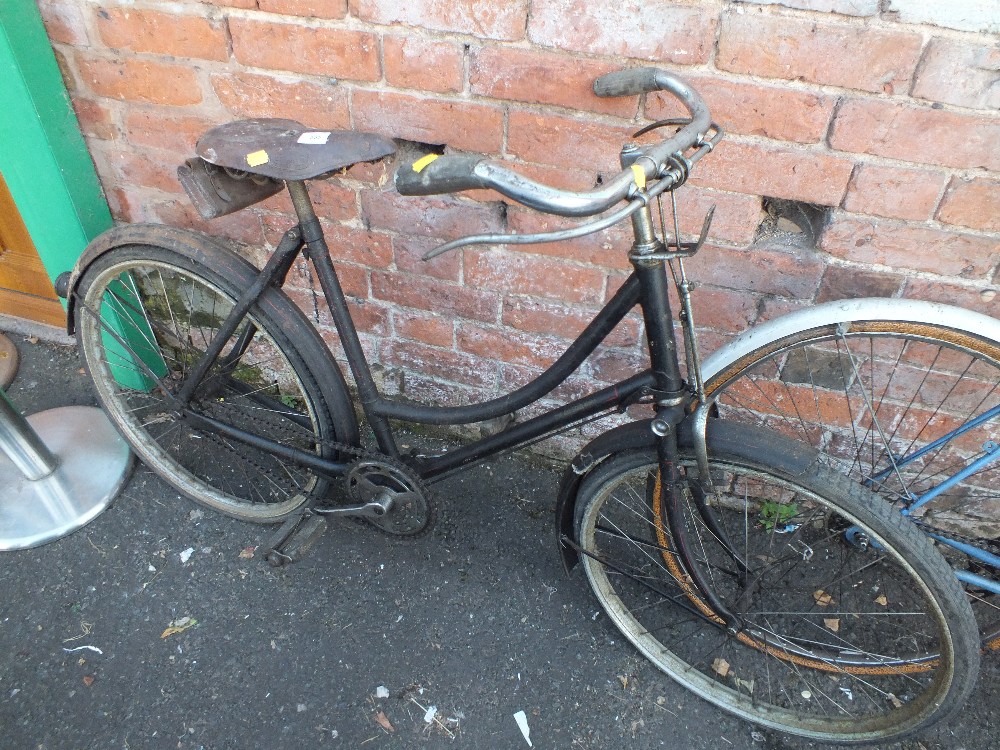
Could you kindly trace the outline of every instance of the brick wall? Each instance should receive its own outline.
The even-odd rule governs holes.
[[[718,206],[709,245],[689,266],[698,288],[695,309],[709,348],[754,322],[811,302],[852,295],[909,296],[954,302],[1000,316],[1000,115],[1000,14],[992,0],[774,0],[754,3],[735,0],[447,0],[204,0],[111,2],[40,0],[41,9],[116,220],[190,225],[244,242],[256,261],[288,225],[290,205],[282,198],[206,225],[198,220],[175,178],[175,166],[189,156],[199,132],[230,118],[254,116],[289,116],[317,128],[356,128],[490,155],[555,186],[584,188],[616,169],[618,147],[639,124],[676,112],[664,98],[601,100],[589,91],[594,76],[624,66],[655,62],[687,78],[703,93],[729,137],[697,170],[681,197],[683,232],[696,232],[709,205]],[[473,231],[533,231],[561,224],[480,192],[468,197],[403,198],[392,191],[385,166],[375,164],[312,187],[368,350],[391,391],[458,404],[524,381],[555,357],[628,272],[626,232],[615,230],[567,244],[465,250],[425,264],[418,256],[440,241]],[[565,392],[618,377],[642,358],[640,321],[632,318]],[[291,281],[290,293],[314,318],[314,282],[301,268]],[[317,322],[334,338],[322,313]]]

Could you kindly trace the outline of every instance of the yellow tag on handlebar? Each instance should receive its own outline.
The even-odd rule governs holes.
[[[419,173],[427,166],[439,157],[439,155],[431,153],[426,155],[413,163],[412,168],[414,172]]]
[[[633,164],[631,167],[636,185],[640,190],[644,190],[646,186],[646,175],[643,167],[637,164]]]

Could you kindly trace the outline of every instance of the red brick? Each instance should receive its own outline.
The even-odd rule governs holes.
[[[177,196],[166,199],[154,200],[146,199],[142,201],[142,209],[138,216],[143,221],[150,221],[185,228],[189,228],[212,235],[235,240],[257,248],[264,244],[264,237],[260,221],[252,211],[239,212],[208,221],[202,219],[186,197]]]
[[[346,89],[337,85],[285,80],[269,76],[247,73],[212,75],[212,85],[221,102],[234,116],[242,118],[263,117],[280,117],[296,120],[309,127],[324,129],[350,129],[350,119]]]
[[[822,205],[836,206],[842,202],[853,168],[853,162],[849,159],[814,150],[798,150],[776,146],[724,140],[714,152],[701,160],[693,170],[691,179],[694,184],[749,194],[802,201]]]
[[[865,99],[853,99],[844,102],[836,114],[830,144],[832,148],[857,153],[863,153],[927,164],[935,164],[958,168],[984,168],[1000,172],[1000,149],[995,147],[1000,140],[1000,121],[995,117],[965,114],[926,107],[914,107],[888,101]]]
[[[803,143],[818,143],[825,135],[833,112],[835,98],[814,92],[778,86],[727,80],[719,76],[705,77],[684,77],[702,95],[711,111],[713,120],[729,132],[767,137],[778,140]],[[648,97],[646,115],[655,120],[686,114],[674,97],[664,93],[657,93]]]
[[[904,277],[883,272],[869,271],[855,267],[829,265],[825,271],[815,298],[816,303],[835,300],[868,297],[895,297],[900,290]]]
[[[378,304],[348,296],[348,305],[351,317],[358,331],[383,337],[387,336],[390,330],[388,309]],[[311,291],[285,288],[285,292],[310,319],[319,328],[335,331],[336,327],[327,305],[321,296],[314,296]]]
[[[544,401],[532,406],[551,406],[582,398],[593,393],[600,386],[589,378],[579,377],[570,377],[545,396]],[[526,385],[532,380],[539,376],[542,368],[528,367],[505,363],[500,369],[500,388],[506,392],[510,392]],[[528,410],[519,411],[519,421],[523,421],[527,416]],[[535,413],[537,409],[531,408],[531,413]]]
[[[626,270],[632,269],[626,257],[631,243],[630,224],[621,223],[608,230],[567,241],[526,245],[524,252],[566,259],[611,269]],[[547,232],[563,229],[575,225],[573,221],[518,207],[511,207],[508,212],[508,220],[510,231],[520,234]]]
[[[256,10],[257,9],[259,0],[198,0],[201,4],[227,7],[231,7]]]
[[[560,340],[526,333],[504,328],[493,328],[467,323],[460,323],[457,329],[456,338],[458,349],[483,358],[508,363],[540,368],[546,368],[566,350],[566,343]]]
[[[393,86],[416,89],[429,92],[446,93],[460,92],[464,85],[464,51],[461,45],[451,42],[427,39],[415,36],[404,37],[386,36],[383,40],[383,56],[386,80]]]
[[[982,289],[970,288],[944,282],[940,280],[929,280],[917,278],[907,279],[903,296],[907,298],[929,301],[958,306],[1000,319],[1000,296],[995,288]]]
[[[699,283],[742,291],[798,298],[813,298],[824,270],[824,265],[812,251],[794,251],[756,246],[745,250],[735,250],[706,245],[699,254],[686,263],[690,278]]]
[[[188,66],[171,64],[131,58],[117,59],[95,58],[78,53],[76,57],[81,80],[97,95],[118,99],[179,106],[195,105],[202,101],[202,93],[196,72]]]
[[[358,214],[357,205],[357,195],[354,190],[337,183],[326,180],[313,180],[307,184],[309,195],[314,208],[318,216],[324,219],[336,221],[346,221],[357,218]],[[289,216],[294,216],[294,209],[287,191],[283,190],[270,198],[263,202],[262,206],[267,209],[281,212]]]
[[[900,167],[890,167],[872,164],[863,164],[858,167],[850,183],[843,207],[852,212],[892,218],[915,220],[925,220],[930,218],[948,179],[944,172]]]
[[[276,70],[284,70],[363,81],[374,81],[381,77],[377,39],[373,34],[356,31],[318,27],[292,23],[281,23],[234,17],[229,20],[235,58],[245,65]]]
[[[409,310],[393,310],[392,317],[394,332],[398,338],[418,341],[437,346],[449,348],[454,344],[454,324],[451,318]]]
[[[757,302],[755,297],[747,291],[707,287],[701,286],[692,292],[692,313],[697,326],[727,332],[742,332],[755,320],[757,312]]]
[[[502,225],[498,206],[470,203],[449,196],[437,197],[406,197],[393,192],[376,192],[366,191],[361,194],[362,211],[366,221],[374,228],[394,231],[402,234],[429,236],[444,240],[472,234],[502,231]]]
[[[256,0],[256,6],[258,10],[281,14],[330,19],[337,19],[344,18],[347,12],[347,0]],[[254,8],[253,4],[246,7]]]
[[[797,9],[856,16],[870,16],[877,15],[879,11],[880,0],[737,0],[737,2],[754,2],[766,4],[776,4]]]
[[[103,150],[103,161],[113,169],[116,175],[118,185],[125,187],[140,185],[171,193],[183,193],[183,189],[178,181],[176,171],[177,165],[183,162],[184,157],[176,155],[171,159],[164,159],[162,153],[152,154],[148,152],[127,150],[116,144],[113,148]]]
[[[470,82],[472,93],[493,98],[551,105],[628,117],[634,116],[637,110],[637,97],[601,98],[593,94],[593,82],[598,76],[621,67],[614,63],[571,57],[563,54],[516,48],[487,47],[477,50],[470,67]]]
[[[988,110],[1000,109],[1000,88],[997,83],[1000,66],[1000,45],[984,43],[985,37],[978,43],[967,43],[956,40],[936,38],[931,40],[919,69],[911,95],[915,97],[967,107]]]
[[[484,3],[477,0],[350,0],[351,13],[362,20],[382,25],[399,24],[438,31],[458,32],[482,38],[514,41],[524,38],[528,0],[512,0],[494,3]]]
[[[111,110],[99,102],[92,100],[77,97],[71,101],[82,133],[87,136],[104,140],[113,140],[119,136],[119,130],[116,124]]]
[[[142,53],[163,54],[177,57],[224,61],[230,59],[224,24],[200,16],[166,13],[126,7],[96,10],[96,24],[103,41],[108,47]]]
[[[839,215],[834,218],[821,237],[821,248],[837,257],[854,262],[869,263],[974,279],[982,278],[993,270],[1000,247],[1000,241],[980,236],[943,231],[929,227],[885,220],[873,220],[847,215]]]
[[[716,15],[702,8],[670,4],[657,4],[655,9],[637,0],[534,0],[528,26],[528,37],[539,45],[581,52],[627,58],[687,64],[706,63],[709,59],[715,38]]]
[[[384,235],[344,225],[323,221],[322,229],[335,266],[342,262],[362,265],[371,268],[388,268],[392,260],[392,253],[390,239]],[[268,214],[262,217],[269,244],[276,246],[284,233],[295,223],[294,219],[282,215]]]
[[[809,19],[748,12],[725,15],[722,21],[716,67],[740,74],[832,85],[874,92],[905,93],[920,56],[924,39],[918,34],[860,26],[819,23]]]
[[[595,307],[582,308],[530,298],[507,296],[503,302],[502,320],[504,324],[525,332],[555,336],[571,340],[576,338],[593,319],[599,310]],[[607,346],[630,346],[638,343],[639,327],[635,319],[626,319],[606,339]]]
[[[390,330],[389,315],[389,309],[366,300],[349,300],[348,304],[351,316],[358,331],[384,337],[388,335]],[[330,315],[327,309],[326,315]]]
[[[294,264],[287,278],[283,288],[288,289],[293,288],[312,295],[319,306],[327,307],[321,287],[314,269],[301,254]],[[348,298],[365,299],[369,298],[369,270],[361,266],[338,262],[335,267],[342,289]],[[258,265],[262,266],[269,253],[268,249]]]
[[[630,139],[632,129],[596,124],[590,119],[576,119],[564,116],[548,115],[512,109],[509,116],[508,153],[526,161],[558,166],[569,165],[575,168],[605,169],[616,175],[619,170],[618,157],[622,144]]]
[[[427,98],[393,93],[355,90],[351,96],[356,128],[382,133],[391,137],[398,137],[431,144],[446,144],[457,149],[495,154],[500,152],[503,133],[503,111],[498,107],[461,101]]]
[[[386,344],[382,359],[383,364],[400,367],[428,376],[465,384],[481,388],[495,388],[497,377],[496,366],[494,362],[485,361],[477,357],[450,349],[428,346],[417,342],[389,340]]]
[[[547,258],[513,251],[466,249],[465,254],[465,284],[478,288],[495,289],[514,294],[544,297],[572,302],[597,302],[602,299],[604,283],[604,272],[596,268],[577,266]]]
[[[626,379],[650,367],[646,348],[617,349],[611,348],[604,348],[599,350],[585,363],[585,371],[602,383],[615,383]]]
[[[44,0],[39,0],[38,5],[49,40],[53,42],[77,46],[90,46],[90,38],[82,9],[79,5],[68,2],[48,2]]]
[[[498,316],[500,297],[495,292],[448,283],[433,279],[398,273],[377,273],[372,274],[372,293],[375,298],[399,305],[437,313],[487,322],[495,322]]]
[[[950,184],[935,218],[943,222],[991,232],[1000,232],[1000,180],[981,177],[966,180],[955,177]]]
[[[179,115],[174,110],[154,109],[138,109],[134,108],[128,111],[125,122],[125,136],[132,144],[164,149],[180,153],[188,153],[193,156],[196,143],[200,136],[218,123],[197,116]]]
[[[492,397],[496,394],[496,387],[491,385],[487,388],[471,388],[457,383],[444,381],[430,377],[425,377],[418,373],[407,371],[401,379],[400,393],[412,401],[423,404],[430,404],[442,406],[463,406],[485,400]]]
[[[423,260],[423,255],[432,250],[442,243],[438,240],[428,238],[405,236],[394,236],[392,239],[396,266],[399,270],[456,282],[460,281],[462,269],[462,253],[458,251],[446,253],[429,260]]]
[[[741,245],[750,244],[760,221],[760,197],[701,188],[690,185],[677,192],[679,224],[682,235],[690,238],[699,235],[708,210],[714,205],[716,210],[709,233],[710,239]],[[608,230],[571,241],[531,245],[530,252],[561,257],[614,269],[629,269],[627,254],[633,240],[630,223],[625,221]],[[508,213],[510,228],[518,233],[546,232],[573,226],[576,222],[559,218],[520,208],[511,208]],[[668,235],[673,236],[673,230],[668,196],[663,199]]]

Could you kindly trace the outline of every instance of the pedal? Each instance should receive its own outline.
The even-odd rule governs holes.
[[[326,519],[307,510],[287,519],[269,540],[262,554],[271,566],[280,567],[302,559],[323,534],[327,526]]]

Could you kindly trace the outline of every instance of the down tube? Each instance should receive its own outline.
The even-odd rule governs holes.
[[[417,469],[423,479],[429,479],[503,451],[529,442],[550,432],[569,425],[578,420],[627,403],[642,391],[650,389],[654,381],[653,373],[645,371],[617,384],[513,426],[495,435],[459,448],[440,456],[430,457],[419,462]]]

